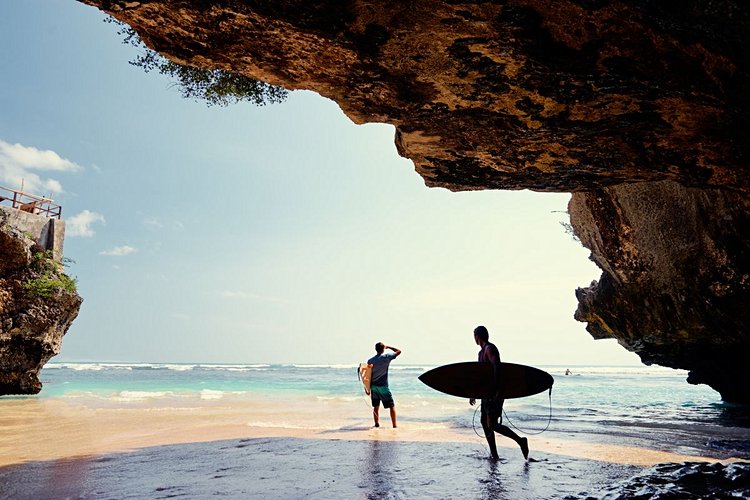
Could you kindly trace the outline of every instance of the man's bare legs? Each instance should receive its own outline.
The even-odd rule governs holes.
[[[491,454],[494,459],[499,459],[494,433],[496,432],[515,441],[521,449],[524,459],[528,459],[528,455],[529,451],[527,438],[518,436],[513,430],[499,422],[499,416],[488,414],[482,414],[482,425],[490,450]]]
[[[524,459],[528,459],[529,448],[528,447],[528,439],[524,437],[523,438],[519,436],[512,430],[508,427],[498,422],[494,425],[494,430],[502,435],[507,437],[513,440],[518,444],[521,449]]]
[[[379,406],[377,407],[373,407],[374,426],[379,428]],[[390,415],[392,422],[393,428],[397,427],[396,413],[395,406],[390,408]]]
[[[485,436],[487,441],[490,448],[491,455],[495,460],[499,459],[499,456],[497,452],[496,443],[491,415],[482,413],[481,421]]]

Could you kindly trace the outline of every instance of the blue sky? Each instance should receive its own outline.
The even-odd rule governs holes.
[[[58,360],[107,361],[354,363],[369,357],[378,339],[404,349],[403,362],[434,364],[475,358],[472,331],[477,324],[487,325],[505,360],[529,364],[635,364],[639,360],[612,341],[594,341],[572,317],[576,306],[574,289],[598,278],[600,272],[588,259],[588,252],[562,230],[569,194],[495,191],[457,193],[425,187],[410,161],[396,155],[393,126],[383,124],[354,125],[333,102],[310,92],[293,92],[284,104],[257,107],[245,103],[222,108],[183,99],[164,77],[128,65],[137,50],[120,42],[115,26],[102,22],[103,13],[72,0],[12,0],[0,2],[0,185],[16,188],[21,177],[27,190],[53,197],[62,207],[67,226],[65,255],[75,261],[68,273],[78,278],[84,306],[65,338]]]

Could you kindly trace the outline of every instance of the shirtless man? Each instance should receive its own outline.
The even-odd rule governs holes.
[[[495,432],[514,440],[519,445],[525,459],[528,459],[529,448],[527,438],[518,436],[513,430],[502,424],[502,413],[504,400],[495,396],[494,398],[481,400],[481,422],[493,459],[499,459],[494,433]],[[499,384],[500,370],[500,356],[498,348],[493,344],[489,342],[489,333],[485,326],[479,326],[474,329],[474,337],[476,344],[480,346],[478,361],[492,363],[494,370],[495,381]],[[473,398],[469,400],[472,406],[477,402]]]

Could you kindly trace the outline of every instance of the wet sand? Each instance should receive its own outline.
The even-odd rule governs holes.
[[[123,497],[211,496],[218,495],[273,498],[322,497],[368,498],[459,497],[482,498],[584,498],[642,471],[644,467],[665,462],[704,461],[712,459],[622,444],[586,442],[551,432],[529,438],[532,453],[527,463],[513,443],[498,436],[501,461],[488,461],[486,443],[471,430],[413,422],[404,417],[396,430],[389,427],[374,428],[360,406],[315,410],[315,405],[292,411],[281,401],[204,401],[156,406],[151,402],[105,405],[51,398],[0,401],[0,481],[2,498]],[[360,415],[349,418],[355,408]]]
[[[283,405],[272,401],[234,402],[195,401],[189,404],[154,407],[147,403],[108,407],[51,398],[7,400],[0,405],[0,467],[30,461],[41,461],[107,454],[163,445],[197,443],[246,438],[290,438],[324,440],[462,443],[487,451],[485,441],[472,430],[451,428],[446,426],[409,422],[408,417],[400,419],[398,429],[392,429],[387,418],[383,419],[384,426],[376,429],[358,406],[343,415],[360,414],[355,418],[333,417],[331,410],[307,411],[282,412]],[[547,432],[539,436],[529,436],[532,458],[536,452],[616,464],[646,466],[665,462],[718,460],[718,457],[697,456],[622,444],[588,442]],[[516,445],[498,435],[497,443],[507,456],[521,455]]]
[[[486,459],[483,449],[463,443],[366,440],[309,439],[288,437],[227,440],[146,448],[131,452],[61,460],[34,462],[2,468],[0,474],[6,498],[106,497],[111,498],[161,498],[184,495],[190,498],[204,498],[217,495],[248,498],[548,498],[580,497],[600,490],[612,482],[632,475],[638,467],[567,458],[557,455],[539,454],[535,461],[527,463],[519,455],[495,462]]]

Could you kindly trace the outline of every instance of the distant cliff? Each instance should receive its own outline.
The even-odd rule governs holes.
[[[220,2],[155,0],[145,1],[80,0],[103,9],[133,27],[148,45],[178,63],[228,70],[292,89],[310,89],[336,101],[353,121],[394,123],[399,154],[412,159],[427,185],[456,190],[513,189],[575,193],[571,206],[572,224],[604,273],[598,283],[578,292],[580,304],[576,315],[596,338],[612,337],[647,362],[690,370],[690,382],[711,384],[726,400],[750,402],[750,385],[743,373],[750,360],[750,322],[744,307],[750,303],[750,246],[747,239],[750,192],[750,31],[750,3],[738,0],[687,0],[683,2],[590,0],[509,0],[496,2],[417,0],[408,2],[362,1],[245,0]]]
[[[62,221],[25,213],[15,209],[0,207],[0,395],[15,394],[36,394],[43,388],[38,376],[39,371],[50,358],[59,353],[63,337],[78,314],[83,299],[75,292],[75,283],[64,273],[61,253],[64,234],[64,225]]]

